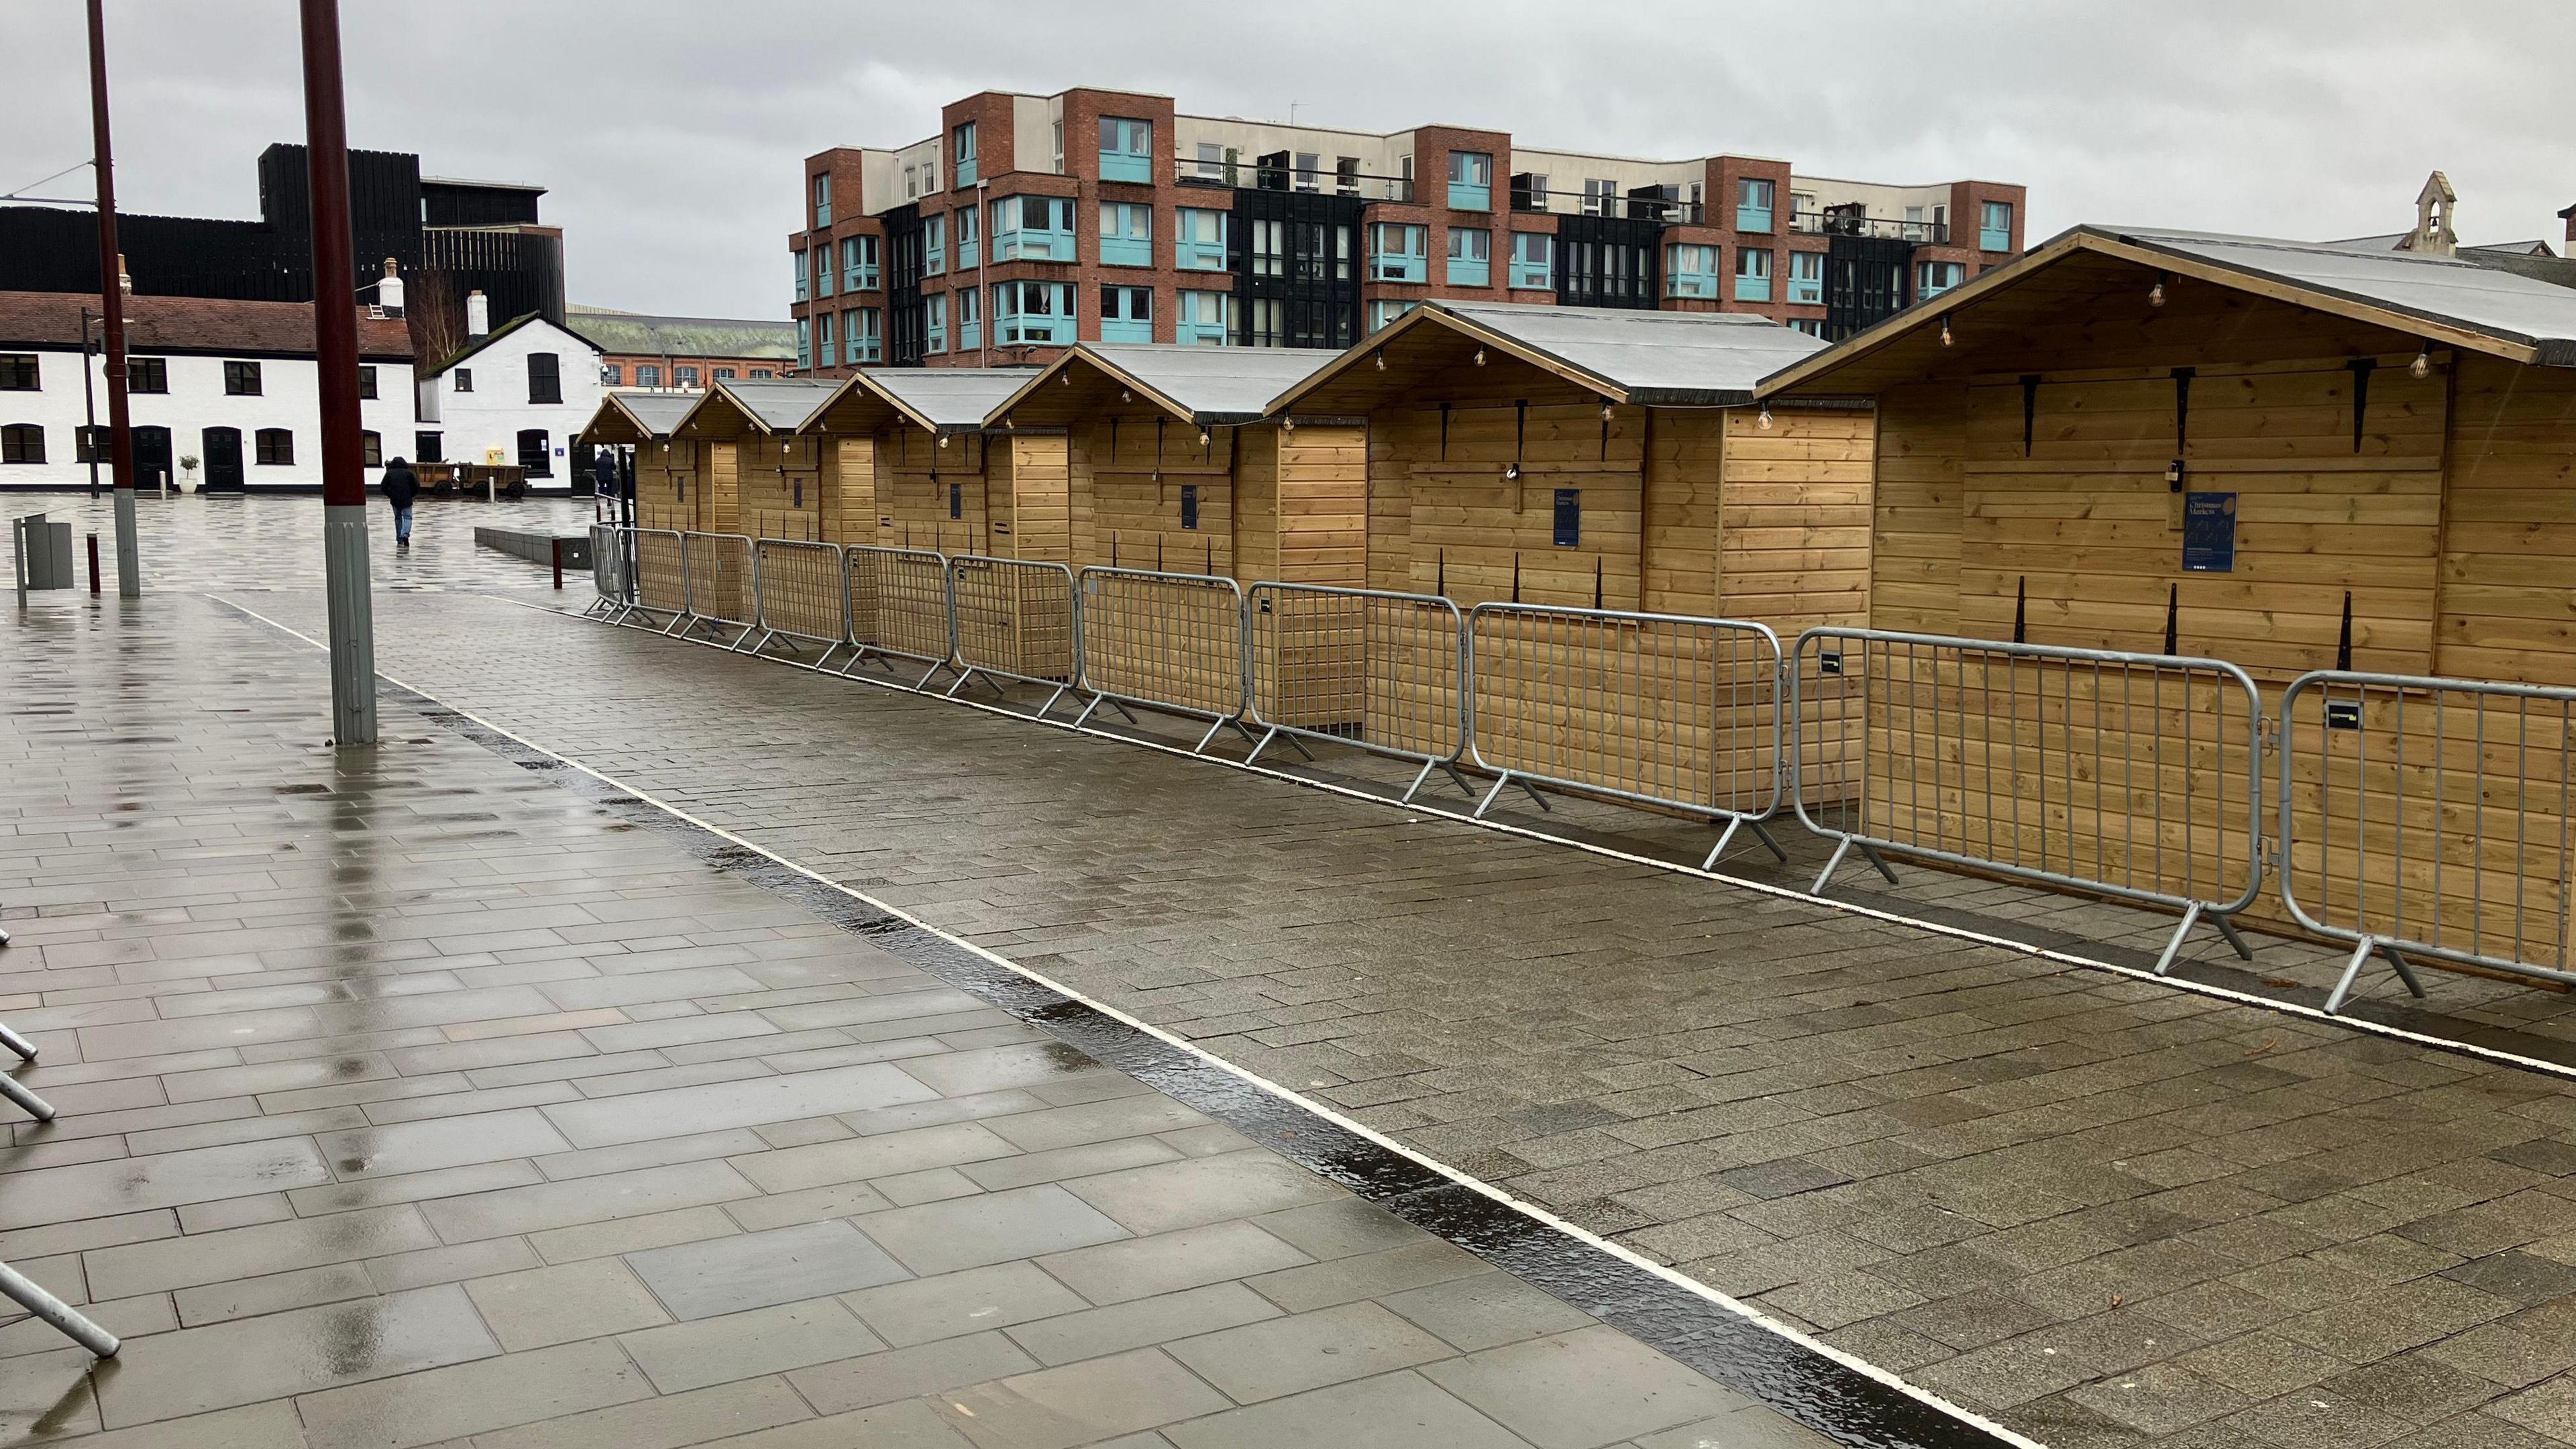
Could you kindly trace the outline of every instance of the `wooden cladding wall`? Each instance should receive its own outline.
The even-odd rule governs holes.
[[[1151,411],[1111,411],[1073,430],[1070,452],[1072,563],[1175,572],[1233,574],[1237,566],[1235,462],[1242,428],[1210,428],[1208,443],[1199,443],[1199,429]],[[1185,518],[1184,488],[1196,489],[1195,519]]]
[[[1617,609],[1640,607],[1647,409],[1620,407],[1606,423],[1597,404],[1531,404],[1525,412],[1510,402],[1469,407],[1384,409],[1372,416],[1369,441],[1369,580],[1372,587],[1422,593],[1445,593],[1464,607],[1491,600]],[[1572,545],[1555,542],[1556,493],[1576,489],[1580,528]],[[1504,475],[1517,462],[1518,478]]]
[[[2439,579],[2440,612],[2435,637],[2440,673],[2462,677],[2564,686],[2576,685],[2576,375],[2563,370],[2526,368],[2489,358],[2469,357],[2461,362],[2452,411],[2451,451]]]
[[[1264,576],[1283,582],[1359,587],[1366,585],[1368,432],[1364,425],[1307,423],[1287,433],[1274,428],[1248,429],[1242,434],[1247,445],[1257,438],[1266,438],[1276,449],[1275,517],[1269,524],[1277,538],[1275,572]]]
[[[699,450],[703,445],[691,440],[647,441],[638,445],[635,451],[636,510],[638,527],[686,532],[700,527],[695,512],[704,502],[703,490],[697,486]]]
[[[1779,409],[1766,429],[1754,409],[1722,411],[1723,446],[1719,493],[1715,614],[1767,623],[1786,639],[1810,626],[1863,624],[1869,617],[1873,420],[1869,411]],[[1708,415],[1663,413],[1657,419],[1659,441],[1669,420]],[[1649,538],[1650,560],[1658,541]]]
[[[824,482],[822,464],[826,440],[812,436],[746,436],[735,445],[741,531],[755,538],[815,541],[825,538]]]
[[[1893,389],[1879,397],[1874,462],[1870,624],[1881,629],[1941,634],[1958,633],[1968,397],[1965,385],[1936,383]]]
[[[977,434],[955,436],[943,449],[922,429],[904,428],[880,437],[874,450],[873,477],[878,522],[872,544],[883,547],[931,549],[949,553],[984,553],[991,530],[989,459],[1009,448],[1006,438]]]
[[[841,544],[878,544],[875,458],[881,440],[868,436],[824,438],[824,445],[831,463],[832,480],[826,498],[826,537]]]

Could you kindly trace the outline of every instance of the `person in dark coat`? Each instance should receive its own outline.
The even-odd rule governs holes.
[[[386,467],[379,485],[392,508],[398,549],[407,549],[410,544],[413,522],[413,504],[420,490],[416,475],[404,458],[394,457]]]
[[[620,478],[618,462],[613,448],[603,446],[594,448],[591,464],[596,497],[615,499],[618,495]]]

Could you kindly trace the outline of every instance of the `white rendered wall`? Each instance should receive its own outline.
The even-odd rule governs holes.
[[[318,489],[322,482],[317,370],[311,359],[270,356],[237,358],[260,363],[262,391],[259,396],[230,396],[224,392],[224,357],[136,352],[135,357],[165,356],[169,392],[130,394],[130,419],[133,427],[164,426],[172,432],[172,472],[184,487],[191,477],[176,461],[187,456],[200,459],[193,481],[205,479],[203,429],[228,426],[240,430],[244,485],[251,490],[282,487]],[[40,391],[0,391],[0,424],[34,423],[45,428],[45,464],[0,464],[0,487],[38,485],[52,487],[87,486],[91,469],[77,458],[78,429],[85,424],[80,352],[75,349],[32,349],[39,359]],[[361,401],[362,426],[381,435],[382,457],[410,456],[413,448],[413,370],[409,363],[377,362],[378,398]],[[292,465],[260,465],[256,460],[258,430],[284,428],[293,434]],[[107,419],[104,357],[92,357],[90,369],[96,417],[103,428]],[[102,487],[111,480],[103,455],[98,469]],[[372,485],[379,470],[367,470]]]
[[[435,390],[439,423],[422,427],[442,433],[443,458],[452,463],[484,464],[489,450],[499,449],[502,464],[518,463],[518,434],[525,429],[544,429],[548,435],[551,477],[531,480],[536,487],[563,491],[571,486],[569,447],[573,437],[598,409],[602,394],[599,349],[547,322],[528,323],[428,380],[427,387]],[[529,403],[527,358],[542,351],[556,354],[562,402],[549,404]],[[473,390],[460,392],[455,384],[458,370],[472,373]]]

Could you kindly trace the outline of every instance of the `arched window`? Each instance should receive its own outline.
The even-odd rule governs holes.
[[[287,429],[271,428],[257,430],[255,437],[255,462],[264,466],[291,466],[294,462],[293,432]]]

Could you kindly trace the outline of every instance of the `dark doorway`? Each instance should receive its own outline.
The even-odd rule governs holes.
[[[211,492],[240,492],[244,487],[241,434],[239,429],[220,427],[204,429],[203,436],[205,475],[204,490]]]
[[[550,456],[550,435],[545,429],[521,430],[517,436],[518,461],[526,478],[551,477]]]
[[[174,476],[171,432],[167,427],[145,426],[132,429],[135,476],[137,489],[157,490]]]

